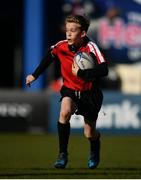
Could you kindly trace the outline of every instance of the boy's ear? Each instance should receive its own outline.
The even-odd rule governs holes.
[[[82,38],[86,36],[86,31],[82,31],[81,34],[81,36]]]

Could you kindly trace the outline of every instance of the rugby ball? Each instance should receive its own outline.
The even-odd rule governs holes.
[[[76,62],[80,69],[84,70],[85,69],[92,69],[94,66],[94,61],[92,57],[88,54],[84,52],[80,52],[76,54],[74,58],[75,63]]]

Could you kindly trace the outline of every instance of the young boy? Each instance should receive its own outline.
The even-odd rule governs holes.
[[[103,95],[100,89],[99,90],[98,82],[100,78],[108,74],[108,69],[107,64],[96,44],[89,40],[89,39],[86,35],[89,25],[89,21],[84,17],[80,15],[73,15],[67,17],[65,21],[66,31],[66,39],[59,42],[50,48],[45,56],[35,71],[31,74],[27,76],[26,80],[26,84],[29,85],[35,80],[36,80],[41,73],[55,60],[59,60],[61,65],[61,72],[63,79],[63,85],[60,91],[61,95],[61,105],[60,114],[57,126],[58,127],[59,145],[59,154],[57,159],[54,165],[57,168],[65,168],[67,164],[68,160],[68,144],[70,132],[70,118],[73,113],[81,114],[84,118],[84,133],[85,137],[89,139],[90,145],[90,156],[88,160],[88,166],[91,170],[98,166],[100,159],[100,133],[96,129],[96,122],[102,103],[103,99]],[[74,56],[79,52],[83,52],[90,54],[93,58],[95,65],[93,69],[83,70],[79,69],[78,65],[73,61]]]

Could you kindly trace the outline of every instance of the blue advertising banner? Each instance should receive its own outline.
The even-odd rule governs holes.
[[[120,92],[108,91],[104,93],[104,100],[103,105],[99,114],[99,116],[97,122],[97,127],[101,132],[111,134],[141,134],[141,96],[137,95],[126,95]],[[55,94],[50,95],[50,97],[49,104],[50,102],[49,110],[50,114],[49,115],[48,127],[50,132],[56,133],[57,131],[56,123],[57,123],[60,108],[60,104],[59,99],[60,97],[57,93]],[[71,131],[75,133],[79,133],[83,131],[83,126],[84,120],[83,122],[83,117],[79,115],[72,115],[71,120]]]
[[[137,0],[106,0],[108,1],[102,0],[96,0],[95,2],[97,6],[99,12],[101,12],[101,16],[97,19],[94,18],[91,22],[91,26],[89,32],[89,36],[96,41],[99,46],[103,51],[107,59],[112,63],[129,63],[140,62],[141,60],[141,2]]]

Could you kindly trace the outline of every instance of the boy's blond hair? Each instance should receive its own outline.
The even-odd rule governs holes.
[[[90,22],[85,16],[79,15],[71,15],[67,17],[65,21],[65,23],[70,22],[72,22],[80,24],[80,27],[81,31],[86,31],[87,33],[90,23]]]

